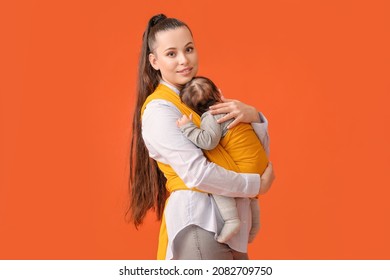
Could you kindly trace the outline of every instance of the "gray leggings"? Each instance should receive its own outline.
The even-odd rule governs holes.
[[[217,242],[214,238],[214,233],[207,231],[196,225],[189,225],[178,233],[173,243],[173,259],[176,260],[248,260],[248,254],[239,252],[233,250],[226,244]]]

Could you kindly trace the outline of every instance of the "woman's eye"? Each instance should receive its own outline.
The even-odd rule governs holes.
[[[189,47],[185,50],[189,53],[190,53],[195,49],[193,47]]]
[[[172,57],[176,56],[175,55],[175,53],[173,52],[169,52],[168,51],[167,56]]]

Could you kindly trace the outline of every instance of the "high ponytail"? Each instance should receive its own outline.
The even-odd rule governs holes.
[[[151,17],[143,34],[141,51],[139,61],[137,86],[136,105],[133,117],[132,130],[132,136],[130,154],[130,172],[129,185],[130,203],[127,214],[137,228],[141,224],[148,210],[153,209],[156,213],[158,220],[162,218],[167,192],[165,187],[166,179],[164,175],[159,169],[155,160],[151,159],[142,137],[141,130],[141,109],[147,97],[154,92],[161,79],[160,71],[154,69],[149,62],[149,54],[153,52],[155,45],[157,33],[185,26],[190,30],[186,24],[174,18],[168,18],[163,14],[159,14]]]
[[[141,107],[147,96],[152,93],[157,86],[161,78],[160,72],[155,70],[151,65],[149,61],[149,55],[152,51],[152,43],[154,44],[155,38],[154,40],[153,32],[150,30],[159,23],[167,18],[164,14],[160,14],[152,17],[149,21],[146,29],[143,35],[142,45],[140,57],[139,61],[138,76],[138,95],[137,97],[138,101],[142,102]],[[149,38],[152,37],[152,39]]]

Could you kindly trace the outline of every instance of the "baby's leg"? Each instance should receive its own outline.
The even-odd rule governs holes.
[[[250,204],[252,216],[252,224],[251,229],[249,235],[249,240],[248,238],[249,243],[253,241],[255,238],[260,229],[260,210],[259,206],[258,201],[257,199],[251,199]]]
[[[213,195],[215,202],[219,209],[221,215],[224,221],[224,225],[218,237],[217,236],[217,241],[221,243],[225,243],[227,241],[239,231],[240,225],[240,221],[238,216],[238,212],[236,207],[236,203],[234,198],[216,195]]]

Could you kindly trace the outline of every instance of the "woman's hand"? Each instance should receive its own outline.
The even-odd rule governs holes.
[[[260,117],[255,107],[248,105],[237,100],[229,99],[222,97],[223,103],[219,103],[210,107],[210,113],[214,115],[217,114],[226,113],[228,114],[218,120],[218,124],[224,122],[233,118],[236,119],[227,127],[228,129],[232,128],[241,122],[248,123],[256,122],[260,122]]]
[[[259,195],[264,194],[269,190],[275,178],[274,172],[273,170],[273,166],[271,162],[269,162],[267,167],[261,176],[260,188]]]

